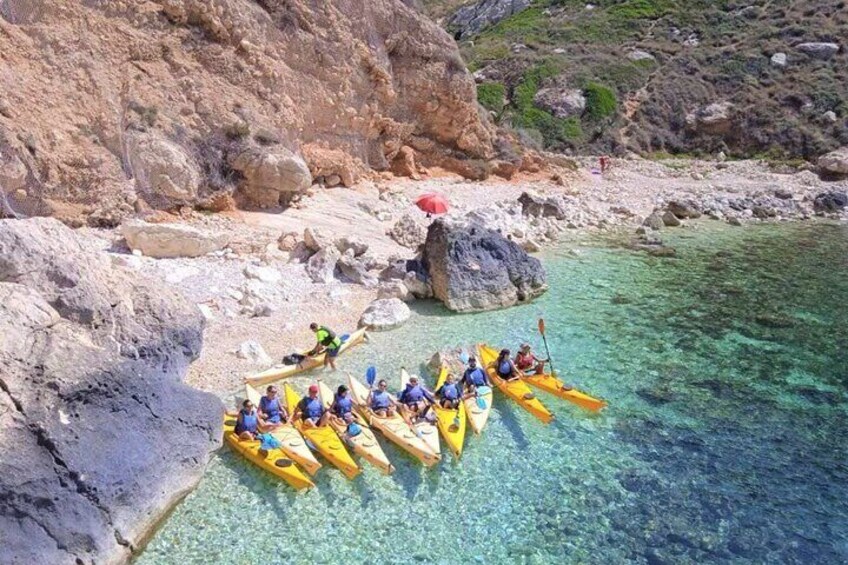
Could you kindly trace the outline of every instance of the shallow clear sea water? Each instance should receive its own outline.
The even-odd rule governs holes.
[[[232,563],[697,563],[848,563],[848,225],[792,224],[735,228],[704,223],[696,230],[669,231],[665,240],[677,249],[677,259],[659,259],[623,249],[614,238],[576,241],[543,255],[552,289],[535,303],[497,312],[457,316],[433,304],[418,304],[412,320],[396,331],[374,334],[370,342],[340,359],[341,369],[360,375],[373,362],[381,376],[397,381],[400,366],[419,370],[435,350],[483,341],[513,346],[525,339],[541,348],[535,321],[544,315],[557,370],[580,388],[609,400],[611,406],[599,416],[539,392],[539,397],[558,415],[553,425],[544,426],[496,392],[494,412],[482,437],[468,436],[461,462],[447,460],[427,471],[389,443],[381,442],[398,471],[388,478],[366,464],[364,473],[351,483],[327,465],[318,473],[316,490],[300,494],[225,449],[215,457],[199,487],[175,510],[136,562],[145,564]],[[337,385],[342,375],[325,374],[326,382]],[[309,378],[291,380],[302,391]]]

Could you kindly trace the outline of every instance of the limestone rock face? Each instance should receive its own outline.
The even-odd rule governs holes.
[[[229,243],[228,235],[209,233],[192,227],[179,224],[153,224],[140,221],[127,221],[120,227],[129,247],[133,250],[139,250],[146,256],[155,258],[198,257],[210,252],[222,249]]]
[[[424,259],[428,268],[434,295],[450,309],[456,311],[480,311],[506,307],[535,298],[547,290],[546,277],[543,267],[538,260],[529,256],[519,245],[496,232],[472,223],[452,223],[441,219],[431,223],[424,248]]]
[[[307,273],[314,282],[319,283],[331,283],[335,278],[335,273],[336,267],[341,255],[336,247],[332,246],[327,246],[310,257],[307,263],[306,268]]]
[[[823,155],[819,158],[818,163],[819,167],[825,172],[838,175],[848,175],[848,147],[844,147]]]
[[[181,384],[187,364],[200,354],[203,320],[196,307],[160,284],[126,268],[113,266],[109,256],[53,219],[0,220],[0,436],[0,563],[124,563],[162,516],[198,482],[211,452],[219,446],[222,409],[219,399]]]
[[[285,148],[278,147],[271,151],[256,149],[248,150],[234,157],[231,161],[233,168],[241,172],[245,179],[240,188],[240,192],[249,203],[261,207],[270,207],[280,205],[281,199],[304,191],[311,185],[312,177],[308,167],[302,158]]]
[[[179,145],[152,133],[136,133],[130,137],[128,154],[138,193],[144,195],[149,204],[159,198],[168,202],[191,202],[196,198],[201,178],[200,172],[197,166]]]
[[[136,194],[149,190],[133,174],[133,169],[150,170],[150,190],[164,197],[149,205],[168,209],[175,198],[195,205],[220,192],[234,193],[252,206],[269,206],[319,177],[348,185],[368,169],[385,170],[401,146],[413,147],[420,166],[451,166],[460,171],[468,161],[492,159],[494,127],[479,115],[474,81],[466,69],[454,40],[425,16],[398,0],[347,1],[161,0],[139,2],[56,0],[27,0],[19,10],[0,11],[4,32],[0,37],[4,73],[14,78],[15,88],[4,89],[0,152],[18,159],[29,173],[25,201],[15,203],[25,214],[67,214],[86,217],[98,210],[130,215]],[[52,50],[45,46],[45,37],[59,45],[74,45],[84,36],[85,49]],[[44,88],[45,76],[51,77],[51,88]]]
[[[362,315],[359,323],[361,327],[367,327],[372,330],[386,330],[398,327],[407,321],[412,313],[409,308],[400,298],[385,298],[376,300],[371,303]]]
[[[686,116],[686,123],[688,127],[696,132],[719,136],[729,134],[733,125],[733,105],[729,101],[710,104],[691,113]]]
[[[586,107],[586,99],[581,90],[572,88],[547,87],[539,90],[533,99],[535,105],[550,112],[555,116],[559,118],[580,117],[583,113]]]
[[[510,16],[519,13],[530,6],[532,0],[480,0],[476,2],[461,8],[451,17],[447,26],[452,29],[457,29],[460,39],[472,36]]]

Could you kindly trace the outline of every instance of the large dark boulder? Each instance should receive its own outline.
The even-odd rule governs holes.
[[[456,311],[480,311],[506,307],[535,298],[547,290],[545,271],[538,260],[529,256],[520,246],[496,232],[472,223],[451,222],[440,219],[430,225],[424,249],[424,259],[428,267],[434,295],[450,309]]]
[[[203,319],[197,308],[162,285],[113,265],[107,255],[54,219],[0,220],[0,563],[116,563],[126,561],[159,521],[199,480],[211,452],[219,446],[222,406],[216,397],[192,389],[181,382],[182,374],[201,349]]]
[[[522,214],[531,217],[551,217],[559,220],[563,220],[567,218],[566,209],[564,203],[561,199],[555,196],[541,196],[526,192],[523,192],[518,200],[522,207]]]
[[[845,192],[829,191],[827,192],[823,192],[817,195],[814,200],[814,210],[817,212],[838,212],[844,209],[848,206],[848,196]]]

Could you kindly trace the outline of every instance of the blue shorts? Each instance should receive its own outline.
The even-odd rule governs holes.
[[[339,354],[340,348],[339,346],[338,348],[330,349],[328,348],[326,351],[327,355],[331,358],[335,358]]]

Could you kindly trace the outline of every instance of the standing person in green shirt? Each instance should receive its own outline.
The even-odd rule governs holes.
[[[317,342],[315,347],[309,352],[308,356],[314,356],[323,351],[326,353],[324,364],[325,368],[328,364],[334,370],[336,369],[335,362],[335,358],[339,353],[342,342],[340,338],[330,329],[324,326],[320,326],[316,323],[312,322],[309,327],[315,334]]]

